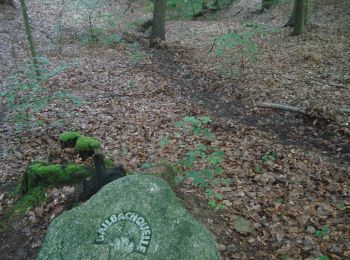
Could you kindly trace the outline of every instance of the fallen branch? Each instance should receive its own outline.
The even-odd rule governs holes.
[[[259,103],[258,102],[257,107],[274,109],[287,111],[289,112],[300,113],[305,114],[305,112],[301,109],[297,107],[280,104],[272,103]],[[350,108],[340,108],[339,111],[344,112],[342,113],[350,114]]]

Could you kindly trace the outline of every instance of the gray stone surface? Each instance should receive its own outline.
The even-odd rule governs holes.
[[[93,259],[119,259],[126,260],[130,259],[171,260],[213,260],[220,259],[217,245],[211,233],[195,220],[176,197],[168,185],[161,179],[153,176],[140,174],[121,178],[105,186],[95,195],[82,205],[64,213],[53,221],[50,226],[37,259],[54,259],[75,260],[82,259],[86,260]]]

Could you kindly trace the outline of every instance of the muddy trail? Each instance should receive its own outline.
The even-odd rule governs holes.
[[[201,64],[197,61],[189,59],[191,50],[187,50],[179,55],[177,51],[169,50],[151,50],[152,54],[160,65],[148,68],[155,71],[161,75],[166,75],[171,81],[172,88],[181,93],[185,102],[191,102],[202,107],[215,118],[222,118],[230,124],[238,122],[246,126],[246,130],[256,129],[263,132],[276,142],[292,149],[301,149],[307,152],[315,152],[330,162],[343,163],[349,164],[350,160],[350,144],[346,142],[347,138],[335,130],[325,122],[314,124],[313,118],[285,111],[279,111],[268,109],[258,109],[250,102],[241,98],[238,93],[233,101],[229,102],[223,98],[227,94],[218,87],[217,80],[221,77],[215,73],[201,70]]]

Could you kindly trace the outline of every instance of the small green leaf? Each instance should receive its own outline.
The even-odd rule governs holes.
[[[217,204],[215,200],[210,200],[208,203],[209,206],[215,208]]]
[[[214,169],[216,174],[220,176],[221,175],[224,173],[224,169],[221,167],[216,166]]]
[[[322,238],[330,233],[330,231],[328,227],[329,226],[323,226],[322,229],[316,231],[315,235],[320,238]]]
[[[255,168],[255,172],[256,174],[260,174],[261,173],[261,169],[260,165],[256,165]]]
[[[204,124],[207,124],[212,122],[211,118],[207,116],[201,116],[197,118]]]

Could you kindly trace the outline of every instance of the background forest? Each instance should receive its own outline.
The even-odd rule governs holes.
[[[213,232],[223,259],[350,259],[350,64],[350,0],[156,0],[152,1],[140,0],[44,0],[32,1],[0,0],[0,230],[1,237],[0,254],[3,259],[35,259],[50,221],[76,204],[82,183],[53,182],[29,191],[18,190],[19,184],[30,170],[33,162],[75,163],[89,167],[94,163],[89,159],[84,161],[73,148],[60,148],[60,134],[66,131],[75,131],[100,141],[98,147],[111,165],[123,165],[128,174],[151,173],[166,180],[196,219]]]

